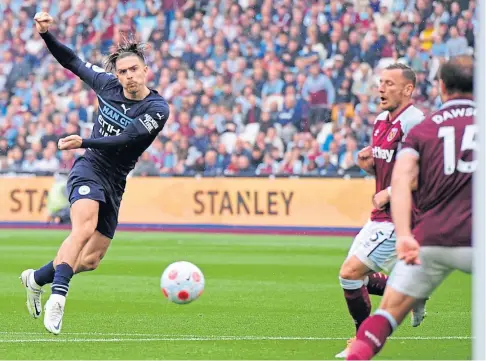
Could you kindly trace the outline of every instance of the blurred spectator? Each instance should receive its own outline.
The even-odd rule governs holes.
[[[331,81],[327,75],[321,73],[319,63],[314,63],[310,69],[310,73],[305,82],[302,92],[302,96],[309,104],[309,124],[313,126],[321,122],[329,121],[329,109],[335,101],[335,90]]]
[[[133,171],[133,176],[156,176],[160,173],[152,159],[151,158],[149,151],[145,151],[140,158],[136,165],[134,170]]]
[[[24,159],[22,162],[21,167],[21,171],[26,172],[34,172],[38,169],[37,165],[38,161],[35,153],[33,150],[29,149],[24,154]]]
[[[60,165],[60,161],[59,160],[55,155],[55,151],[50,148],[45,148],[42,153],[42,158],[38,161],[36,166],[37,170],[45,172],[54,172],[58,170]]]
[[[467,40],[464,36],[459,34],[457,27],[452,26],[449,31],[449,38],[446,43],[448,56],[451,57],[462,55],[465,55],[468,51],[468,44]]]
[[[61,155],[61,160],[60,162],[59,169],[66,172],[70,171],[70,170],[74,164],[75,160],[75,155],[74,151],[63,151]]]

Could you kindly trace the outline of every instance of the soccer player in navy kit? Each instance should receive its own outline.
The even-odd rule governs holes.
[[[118,213],[128,174],[134,167],[139,157],[151,144],[163,127],[169,115],[168,103],[154,90],[147,88],[145,78],[148,70],[145,64],[142,45],[134,42],[120,45],[114,53],[109,56],[106,66],[108,71],[114,71],[115,75],[87,62],[83,62],[74,52],[58,41],[48,30],[53,21],[52,17],[46,13],[38,13],[34,18],[36,27],[51,53],[62,66],[72,71],[95,91],[99,102],[98,112],[90,139],[83,139],[75,134],[59,140],[59,150],[86,148],[85,154],[76,161],[70,173],[68,181],[68,189],[71,206],[72,231],[62,244],[54,260],[37,270],[29,269],[22,272],[21,279],[27,293],[27,308],[34,318],[41,317],[41,300],[42,286],[52,282],[52,293],[45,306],[44,324],[47,330],[55,334],[60,334],[69,282],[74,274],[96,269],[107,250],[114,235],[118,221]]]

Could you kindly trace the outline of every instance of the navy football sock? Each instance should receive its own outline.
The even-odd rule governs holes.
[[[69,283],[74,273],[72,267],[65,263],[60,263],[56,268],[53,283],[51,287],[52,294],[56,294],[66,296],[68,292],[69,288]]]
[[[52,261],[35,271],[33,275],[35,283],[39,286],[43,286],[49,283],[52,283],[54,278],[55,271],[53,263],[53,261]]]

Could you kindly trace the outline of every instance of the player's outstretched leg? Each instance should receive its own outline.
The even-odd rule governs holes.
[[[362,323],[370,314],[371,310],[371,301],[369,295],[368,289],[364,282],[365,277],[372,271],[368,267],[361,262],[357,257],[353,255],[347,258],[341,268],[339,278],[341,286],[344,292],[344,296],[347,304],[349,313],[354,321],[357,331]],[[337,358],[346,358],[349,350],[349,347],[354,338],[351,338],[348,343],[346,348],[335,356]]]
[[[35,318],[39,318],[42,312],[41,296],[43,292],[42,287],[47,284],[52,282],[54,277],[54,271],[53,260],[37,270],[29,269],[23,271],[20,277],[22,285],[25,287],[27,298],[26,304],[29,313]]]
[[[356,340],[352,343],[346,360],[370,360],[374,356],[380,352],[389,337],[411,310],[416,301],[413,297],[403,294],[388,286],[385,293],[380,307],[373,316],[366,319],[362,324],[357,333]]]
[[[98,220],[99,202],[89,199],[80,199],[73,203],[71,208],[72,230],[70,235],[62,244],[54,261],[55,271],[51,288],[52,292],[45,306],[44,325],[48,331],[54,334],[59,334],[61,330],[66,298],[69,288],[69,284],[74,272],[73,268],[84,246],[94,233],[97,225]]]

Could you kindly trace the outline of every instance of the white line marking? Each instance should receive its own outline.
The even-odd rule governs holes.
[[[148,338],[71,338],[73,339],[65,338],[50,338],[22,339],[0,340],[0,343],[31,343],[52,342],[57,343],[103,342],[146,342],[169,341],[180,341],[184,342],[193,341],[269,341],[275,340],[280,341],[323,341],[346,340],[349,338],[345,337],[308,337],[260,336],[186,336],[182,337],[178,336],[161,337],[153,334],[154,337]],[[429,337],[423,336],[413,336],[409,337],[392,337],[389,339],[400,340],[469,340],[473,338],[470,336],[433,336]]]
[[[137,337],[202,337],[197,335],[181,335],[167,334],[163,334],[131,333],[116,333],[94,332],[62,332],[63,335],[96,336],[114,336]],[[0,335],[12,335],[10,336],[19,335],[33,335],[44,336],[48,333],[44,332],[31,332],[11,331],[13,332],[7,331],[0,331]],[[219,336],[206,336],[209,337],[221,337]]]
[[[136,333],[115,333],[93,332],[63,332],[62,335],[85,336],[110,336],[127,337],[131,338],[136,337],[161,338],[192,339],[196,338],[221,339],[228,339],[245,340],[260,339],[264,340],[268,339],[283,340],[346,340],[350,338],[345,336],[341,337],[294,336],[257,336],[217,335],[191,335],[169,334],[158,334]],[[406,336],[400,337],[392,337],[389,339],[404,340],[459,340],[472,339],[472,336]],[[0,335],[9,335],[13,336],[26,335],[32,335],[45,336],[47,332],[32,332],[10,331],[0,331]]]

